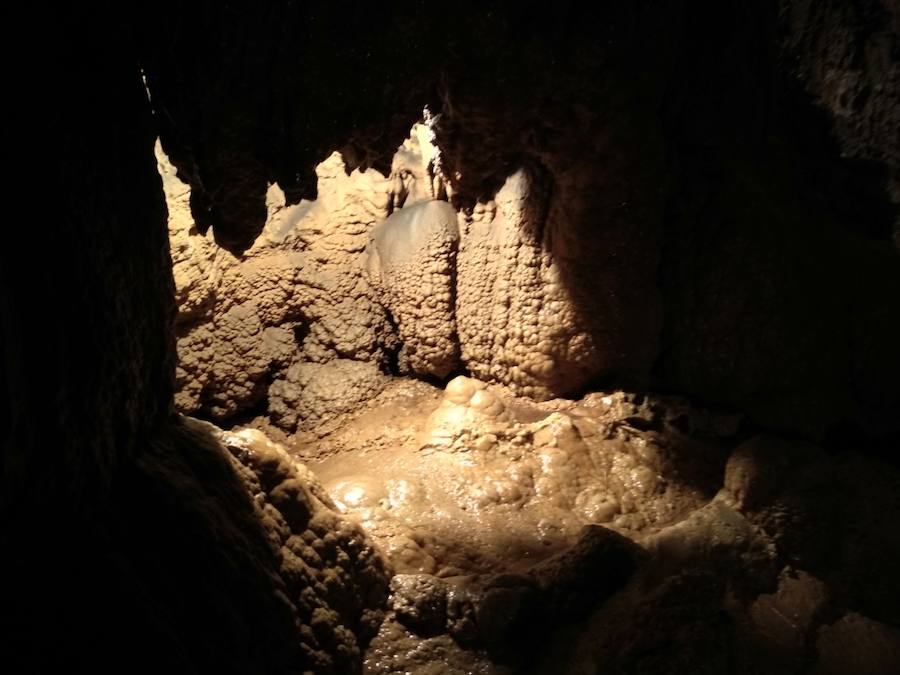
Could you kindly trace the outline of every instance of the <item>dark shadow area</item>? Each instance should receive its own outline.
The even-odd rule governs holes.
[[[5,610],[12,621],[12,636],[23,659],[17,672],[49,672],[63,668],[81,667],[102,672],[125,669],[131,672],[206,672],[208,667],[224,673],[245,673],[264,661],[288,670],[299,667],[304,658],[293,646],[291,608],[283,599],[279,580],[269,572],[278,565],[246,490],[232,467],[208,440],[177,430],[146,443],[136,464],[122,467],[113,478],[113,491],[83,515],[57,511],[32,514],[3,529],[6,556]],[[246,620],[251,616],[271,618],[264,624]],[[47,649],[47,636],[53,636],[53,649]]]

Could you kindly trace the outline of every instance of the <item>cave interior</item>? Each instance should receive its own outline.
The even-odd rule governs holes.
[[[336,3],[197,0],[116,8],[92,2],[20,20],[42,53],[13,59],[24,181],[28,241],[2,247],[0,318],[3,453],[0,486],[5,672],[304,673],[340,674],[687,673],[900,673],[900,4],[892,0],[667,0],[627,3]]]

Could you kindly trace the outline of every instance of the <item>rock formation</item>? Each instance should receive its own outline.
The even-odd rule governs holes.
[[[396,327],[401,346],[398,357],[398,372],[443,377],[459,366],[459,352],[455,316],[456,294],[456,255],[459,239],[456,211],[444,201],[430,201],[398,210],[372,230],[366,263],[370,279],[378,291],[380,301],[389,313]]]
[[[554,3],[362,4],[199,2],[22,6],[8,62],[15,166],[13,200],[30,211],[9,226],[0,261],[0,528],[5,672],[369,673],[410,672],[875,673],[900,671],[897,564],[900,299],[898,251],[898,9],[891,0],[734,2]],[[404,229],[424,235],[410,253],[389,241]]]

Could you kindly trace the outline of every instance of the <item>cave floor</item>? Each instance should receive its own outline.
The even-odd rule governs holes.
[[[357,410],[287,438],[260,419],[253,425],[269,433],[315,473],[340,513],[363,528],[387,558],[394,574],[388,617],[366,651],[365,673],[519,673],[592,672],[611,665],[627,669],[660,653],[676,660],[648,667],[648,672],[891,672],[900,659],[896,582],[888,567],[900,549],[900,536],[879,524],[894,522],[900,511],[900,473],[853,452],[837,458],[811,445],[751,433],[738,415],[700,408],[680,398],[611,391],[537,403],[467,377],[456,377],[443,389],[415,379],[397,378]]]
[[[458,377],[442,397],[440,390],[419,381],[399,379],[334,432],[300,450],[309,457],[327,457],[309,464],[346,516],[359,521],[380,543],[399,573],[428,573],[441,577],[507,572],[524,573],[530,566],[574,543],[583,525],[596,522],[637,540],[679,520],[708,501],[716,491],[715,476],[725,461],[714,440],[700,442],[685,435],[663,434],[648,427],[663,423],[649,404],[622,393],[593,394],[580,401],[556,400],[541,404],[513,397],[499,388],[484,388],[476,381]],[[693,465],[685,482],[672,472],[677,457],[691,456]],[[466,391],[454,398],[454,384],[490,399],[491,408],[482,401],[465,401]]]

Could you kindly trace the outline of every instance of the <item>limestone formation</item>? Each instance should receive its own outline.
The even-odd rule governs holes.
[[[158,170],[162,176],[169,208],[169,229],[179,313],[176,322],[179,357],[176,401],[179,411],[226,419],[268,397],[271,382],[287,382],[286,369],[293,362],[324,363],[337,359],[371,363],[386,371],[395,360],[400,372],[443,377],[460,365],[455,320],[457,213],[447,202],[434,200],[446,194],[434,172],[434,150],[427,127],[416,125],[396,153],[387,179],[374,171],[348,173],[338,152],[317,166],[318,199],[290,205],[276,184],[268,188],[266,225],[259,240],[238,260],[197,231],[189,209],[190,190],[180,179],[157,143]],[[281,409],[282,385],[278,385],[270,413],[272,421],[290,431],[297,427],[296,417]]]
[[[458,376],[447,384],[441,405],[429,416],[428,423],[429,437],[427,441],[431,444],[450,446],[471,432],[480,432],[484,434],[479,442],[484,449],[490,449],[491,438],[488,434],[501,431],[510,420],[504,405],[498,396],[487,388],[486,383],[463,376]],[[493,442],[497,440],[494,435]]]
[[[339,516],[333,509],[333,503],[313,473],[289,455],[285,449],[254,430],[223,432],[209,424],[187,419],[183,422],[196,440],[214,446],[218,441],[220,451],[225,453],[252,500],[253,508],[279,564],[276,570],[280,597],[294,617],[296,628],[296,650],[315,672],[338,674],[357,671],[362,658],[361,645],[376,634],[382,620],[388,592],[389,569],[377,548],[362,529]]]
[[[548,195],[539,175],[523,168],[510,177],[491,204],[477,206],[461,237],[456,311],[463,361],[470,372],[478,378],[508,384],[516,393],[541,399],[577,390],[597,369],[592,335],[586,333],[568,296],[547,238],[546,222]]]
[[[897,469],[900,345],[900,30],[897,0],[541,4],[484,2],[409,10],[400,3],[259,2],[198,0],[131,12],[112,3],[23,4],[41,59],[13,57],[11,107],[25,112],[11,127],[27,148],[11,155],[29,193],[11,195],[34,213],[20,225],[31,241],[5,242],[0,270],[0,524],[5,670],[34,672],[479,674],[900,673],[900,473]],[[178,409],[231,426],[228,433],[176,413]]]
[[[269,389],[269,411],[274,423],[289,433],[299,428],[308,431],[318,429],[340,415],[352,410],[373,397],[384,387],[387,378],[380,372],[375,364],[344,359],[336,359],[325,363],[303,362],[294,363],[286,372],[283,379],[276,380]]]
[[[238,261],[196,231],[187,209],[187,187],[177,180],[161,149],[157,151],[169,205],[169,227],[179,308],[176,324],[179,355],[176,404],[183,413],[201,412],[221,420],[251,407],[267,396],[268,386],[297,359],[322,363],[339,358],[385,364],[395,337],[364,276],[361,257],[370,226],[387,215],[390,183],[373,172],[346,174],[338,154],[319,166],[320,194],[318,201],[286,206],[283,193],[274,185],[269,191],[269,217],[262,238]]]
[[[639,379],[647,366],[655,341],[657,305],[647,299],[639,312],[631,296],[645,292],[636,288],[623,292],[621,279],[612,284],[610,269],[615,269],[630,244],[610,232],[592,232],[590,223],[582,220],[583,199],[570,183],[555,183],[546,166],[530,161],[508,176],[491,201],[477,203],[463,221],[458,259],[456,313],[463,363],[474,376],[486,381],[502,383],[516,393],[540,400],[579,393],[593,380],[612,373]],[[602,316],[616,315],[615,327],[604,323]]]
[[[391,579],[392,608],[401,622],[415,630],[418,634],[427,636],[444,632],[447,618],[447,599],[448,591],[445,582],[433,576],[424,574],[398,574]]]
[[[456,212],[447,202],[433,201],[402,208],[372,230],[367,263],[370,278],[378,291],[381,303],[388,311],[396,324],[401,346],[398,361],[399,372],[443,378],[458,366],[459,349],[454,314],[456,271],[456,253],[459,237]]]
[[[335,358],[372,363],[385,370],[394,365],[399,373],[442,378],[463,367],[484,381],[506,384],[515,393],[541,399],[576,391],[605,369],[607,348],[600,344],[590,311],[574,302],[586,290],[572,284],[593,281],[588,271],[573,277],[567,267],[572,254],[547,224],[550,185],[541,169],[531,166],[513,173],[492,202],[477,205],[469,216],[434,198],[445,194],[435,168],[437,153],[429,127],[418,124],[396,154],[387,180],[373,171],[347,175],[337,153],[318,166],[319,199],[290,206],[276,185],[269,188],[267,221],[262,238],[238,261],[198,234],[187,212],[187,188],[178,181],[159,148],[160,166],[170,203],[170,229],[179,302],[178,339],[180,357],[177,402],[183,412],[202,411],[222,420],[267,398],[270,382],[285,382],[285,370],[291,362],[325,363]],[[295,416],[283,409],[281,384],[274,390],[270,420],[290,432],[297,427]]]

